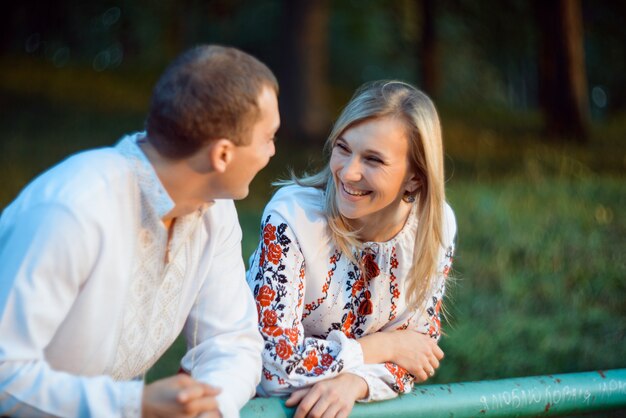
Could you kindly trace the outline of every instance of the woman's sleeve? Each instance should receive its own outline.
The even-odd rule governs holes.
[[[410,314],[409,318],[395,328],[399,329],[411,329],[428,335],[439,340],[441,333],[441,310],[445,289],[445,284],[451,268],[454,251],[454,239],[456,232],[456,225],[453,213],[450,208],[446,206],[446,222],[444,226],[444,247],[440,252],[437,271],[438,277],[434,291],[430,294],[425,311],[416,311]],[[405,369],[391,362],[381,364],[365,364],[349,371],[362,377],[367,383],[369,388],[368,397],[359,401],[365,402],[385,400],[393,398],[402,393],[409,393],[413,387],[414,377]]]
[[[259,321],[259,328],[264,340],[262,381],[259,393],[266,396],[286,395],[301,387],[305,387],[363,364],[363,353],[359,343],[347,337],[339,330],[332,331],[327,338],[305,338],[302,324],[306,273],[305,261],[299,244],[291,227],[277,211],[268,211],[262,224],[262,236],[258,247],[251,259],[248,275],[248,283],[252,290],[255,299]]]

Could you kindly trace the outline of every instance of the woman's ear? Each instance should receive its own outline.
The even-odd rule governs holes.
[[[421,173],[414,173],[405,181],[404,188],[405,192],[412,195],[416,194],[419,189],[423,186],[424,182]]]
[[[235,145],[229,139],[220,139],[211,141],[208,151],[208,158],[212,171],[220,173],[223,173],[231,162],[233,158]]]

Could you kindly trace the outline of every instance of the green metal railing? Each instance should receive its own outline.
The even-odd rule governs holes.
[[[434,418],[443,417],[510,417],[559,416],[613,409],[626,408],[626,368],[602,371],[552,375],[438,385],[430,385],[416,386],[412,392],[392,400],[367,404],[356,404],[350,417],[360,418],[373,417],[415,418],[422,417]],[[241,412],[242,418],[265,417],[270,418],[291,417],[296,409],[284,407],[284,398],[255,398],[248,403]]]

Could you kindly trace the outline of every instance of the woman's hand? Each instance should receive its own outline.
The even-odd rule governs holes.
[[[364,398],[368,395],[368,387],[366,381],[361,377],[351,373],[343,373],[335,377],[319,382],[310,387],[298,390],[292,393],[286,402],[286,406],[291,407],[299,404],[293,418],[339,418],[348,417],[353,407],[356,400]]]
[[[394,330],[373,333],[357,340],[362,345],[365,364],[392,362],[405,369],[415,377],[416,382],[422,382],[433,376],[435,371],[439,366],[439,361],[444,358],[444,353],[439,347],[436,340],[427,335],[411,330]]]
[[[435,371],[439,366],[444,354],[435,339],[425,334],[410,330],[395,330],[397,331],[385,332],[381,334],[390,334],[389,337],[394,341],[393,348],[392,362],[405,369],[414,376],[416,382],[423,382],[434,375]]]

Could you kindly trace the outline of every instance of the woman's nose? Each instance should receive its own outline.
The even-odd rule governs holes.
[[[361,180],[362,176],[361,168],[357,158],[349,158],[341,171],[341,177],[342,181],[347,182],[355,182]]]

